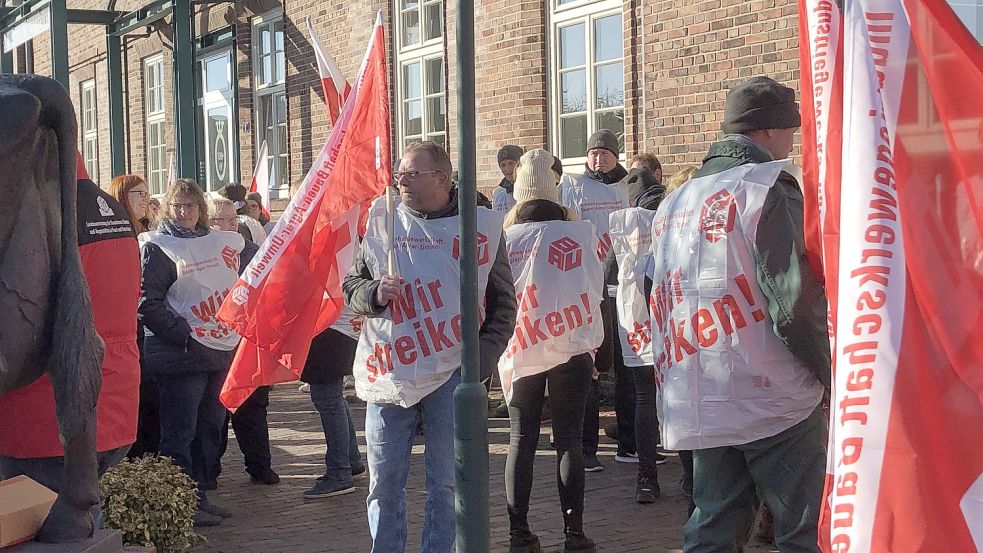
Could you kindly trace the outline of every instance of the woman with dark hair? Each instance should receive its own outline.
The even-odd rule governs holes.
[[[144,179],[136,175],[127,174],[114,177],[109,187],[109,193],[127,208],[133,229],[137,235],[150,230],[151,216],[149,203],[150,199],[149,189]]]
[[[188,179],[177,179],[164,194],[161,210],[162,218],[157,231],[141,235],[143,280],[138,313],[147,331],[144,354],[146,369],[158,383],[160,404],[160,454],[170,458],[198,483],[199,504],[194,523],[200,526],[216,525],[232,514],[209,502],[205,490],[213,478],[211,473],[218,462],[226,410],[219,400],[219,393],[240,337],[214,317],[225,295],[235,282],[245,239],[237,233],[209,229],[207,204],[198,184]]]

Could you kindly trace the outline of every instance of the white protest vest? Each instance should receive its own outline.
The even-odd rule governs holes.
[[[492,196],[492,210],[505,213],[512,209],[516,205],[517,201],[514,199],[514,195],[501,186],[497,186],[493,191]]]
[[[611,246],[611,240],[609,234],[609,215],[613,212],[628,207],[628,200],[626,192],[619,188],[617,184],[608,185],[590,178],[585,175],[574,175],[564,174],[559,185],[560,203],[576,212],[580,219],[589,221],[594,224],[599,243],[598,257],[603,260]],[[613,295],[614,291],[612,286],[608,294]]]
[[[346,305],[344,305],[337,319],[329,328],[344,334],[349,337],[358,340],[364,320],[362,316],[355,313]]]
[[[364,319],[354,365],[357,396],[366,401],[411,406],[445,383],[461,365],[461,324],[459,252],[459,216],[427,220],[415,217],[401,204],[396,207],[393,228],[396,272],[405,282],[400,299],[392,301],[382,315]],[[483,298],[490,271],[496,257],[502,233],[502,214],[481,207],[477,210],[478,250],[478,293]],[[364,239],[365,259],[374,279],[380,278],[387,273],[387,251],[385,202],[376,201],[370,210],[367,231]],[[482,307],[479,315],[483,321],[484,312]]]
[[[633,367],[653,365],[653,334],[647,299],[644,289],[646,270],[651,259],[651,229],[655,211],[636,207],[612,212],[609,218],[610,224],[609,232],[618,265],[616,303],[623,360],[626,366]]]
[[[259,221],[247,215],[237,215],[237,221],[245,225],[249,230],[252,237],[252,240],[255,244],[260,245],[264,242],[267,236],[266,231]]]
[[[192,330],[191,336],[200,343],[212,349],[229,352],[239,344],[240,336],[215,317],[225,297],[238,278],[239,255],[244,246],[245,240],[239,233],[210,230],[207,235],[195,238],[179,238],[157,232],[143,233],[139,236],[142,248],[147,242],[157,245],[176,265],[177,279],[168,290],[166,297],[171,308],[188,322]]]
[[[807,367],[798,361],[774,332],[766,301],[757,283],[754,250],[757,225],[767,193],[774,184],[785,162],[780,161],[735,168],[718,174],[692,180],[663,201],[652,223],[653,287],[651,297],[653,330],[656,336],[654,352],[663,442],[668,449],[685,450],[744,444],[778,434],[807,418],[822,399],[823,387]]]
[[[597,240],[593,225],[585,221],[550,221],[517,224],[506,229],[506,247],[516,288],[518,311],[514,332],[498,364],[503,390],[507,400],[511,398],[512,383],[521,378],[541,373],[567,361],[573,356],[589,352],[600,345],[603,339],[603,324],[600,311],[603,278],[601,263],[596,254]]]

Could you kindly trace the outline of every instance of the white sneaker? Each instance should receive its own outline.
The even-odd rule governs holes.
[[[628,453],[624,455],[619,454],[615,456],[615,462],[635,464],[639,463],[639,459],[637,454]]]
[[[306,383],[303,383],[298,389],[299,391],[307,393],[310,393],[310,384]]]

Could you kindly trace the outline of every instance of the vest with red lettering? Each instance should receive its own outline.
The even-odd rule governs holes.
[[[177,279],[167,292],[167,302],[175,312],[185,318],[192,328],[191,338],[212,349],[222,351],[230,351],[238,345],[240,336],[218,320],[215,316],[229,290],[236,283],[240,252],[244,246],[244,239],[239,233],[211,230],[207,235],[195,238],[179,238],[156,232],[140,234],[141,247],[147,243],[154,243],[176,264]]]
[[[612,212],[609,218],[612,246],[618,265],[616,302],[623,359],[626,366],[633,367],[652,365],[652,328],[647,299],[644,290],[644,283],[647,266],[651,259],[651,227],[655,212],[647,209],[635,207]]]
[[[744,166],[693,180],[662,201],[652,225],[653,286],[651,300],[655,364],[663,445],[674,450],[700,449],[744,444],[781,433],[809,416],[822,399],[823,386],[775,334],[765,298],[757,282],[754,247],[758,223],[767,193],[776,181],[784,161]]]
[[[609,216],[612,212],[629,207],[627,193],[616,184],[608,185],[590,178],[583,174],[577,175],[564,174],[559,185],[558,190],[561,204],[573,210],[578,215],[580,219],[589,221],[594,224],[599,243],[599,258],[604,259],[611,246],[611,242],[609,234]]]
[[[394,209],[393,240],[395,271],[405,282],[401,297],[391,302],[381,316],[364,319],[353,370],[357,395],[365,401],[411,406],[445,383],[461,365],[461,324],[459,252],[459,216],[423,220],[416,217],[401,204]],[[502,214],[481,207],[477,210],[478,268],[478,297],[483,297],[492,265],[497,254],[502,233]],[[387,238],[385,202],[376,201],[370,210],[363,246],[366,261],[374,279],[387,275],[389,242]],[[480,308],[479,316],[483,319],[484,309]]]
[[[596,254],[598,241],[592,224],[586,221],[547,221],[517,224],[506,229],[506,248],[516,288],[518,313],[514,332],[498,364],[503,390],[507,399],[511,398],[512,385],[518,379],[544,372],[567,361],[573,356],[593,351],[603,341],[603,325],[600,311],[603,277],[601,263]]]

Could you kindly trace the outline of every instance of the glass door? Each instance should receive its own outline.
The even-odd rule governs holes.
[[[199,158],[204,164],[201,172],[203,177],[202,188],[209,192],[215,191],[225,185],[238,182],[238,169],[236,145],[236,119],[234,109],[234,77],[232,49],[206,55],[199,60],[200,82],[201,86],[199,103],[202,139],[199,143]]]

